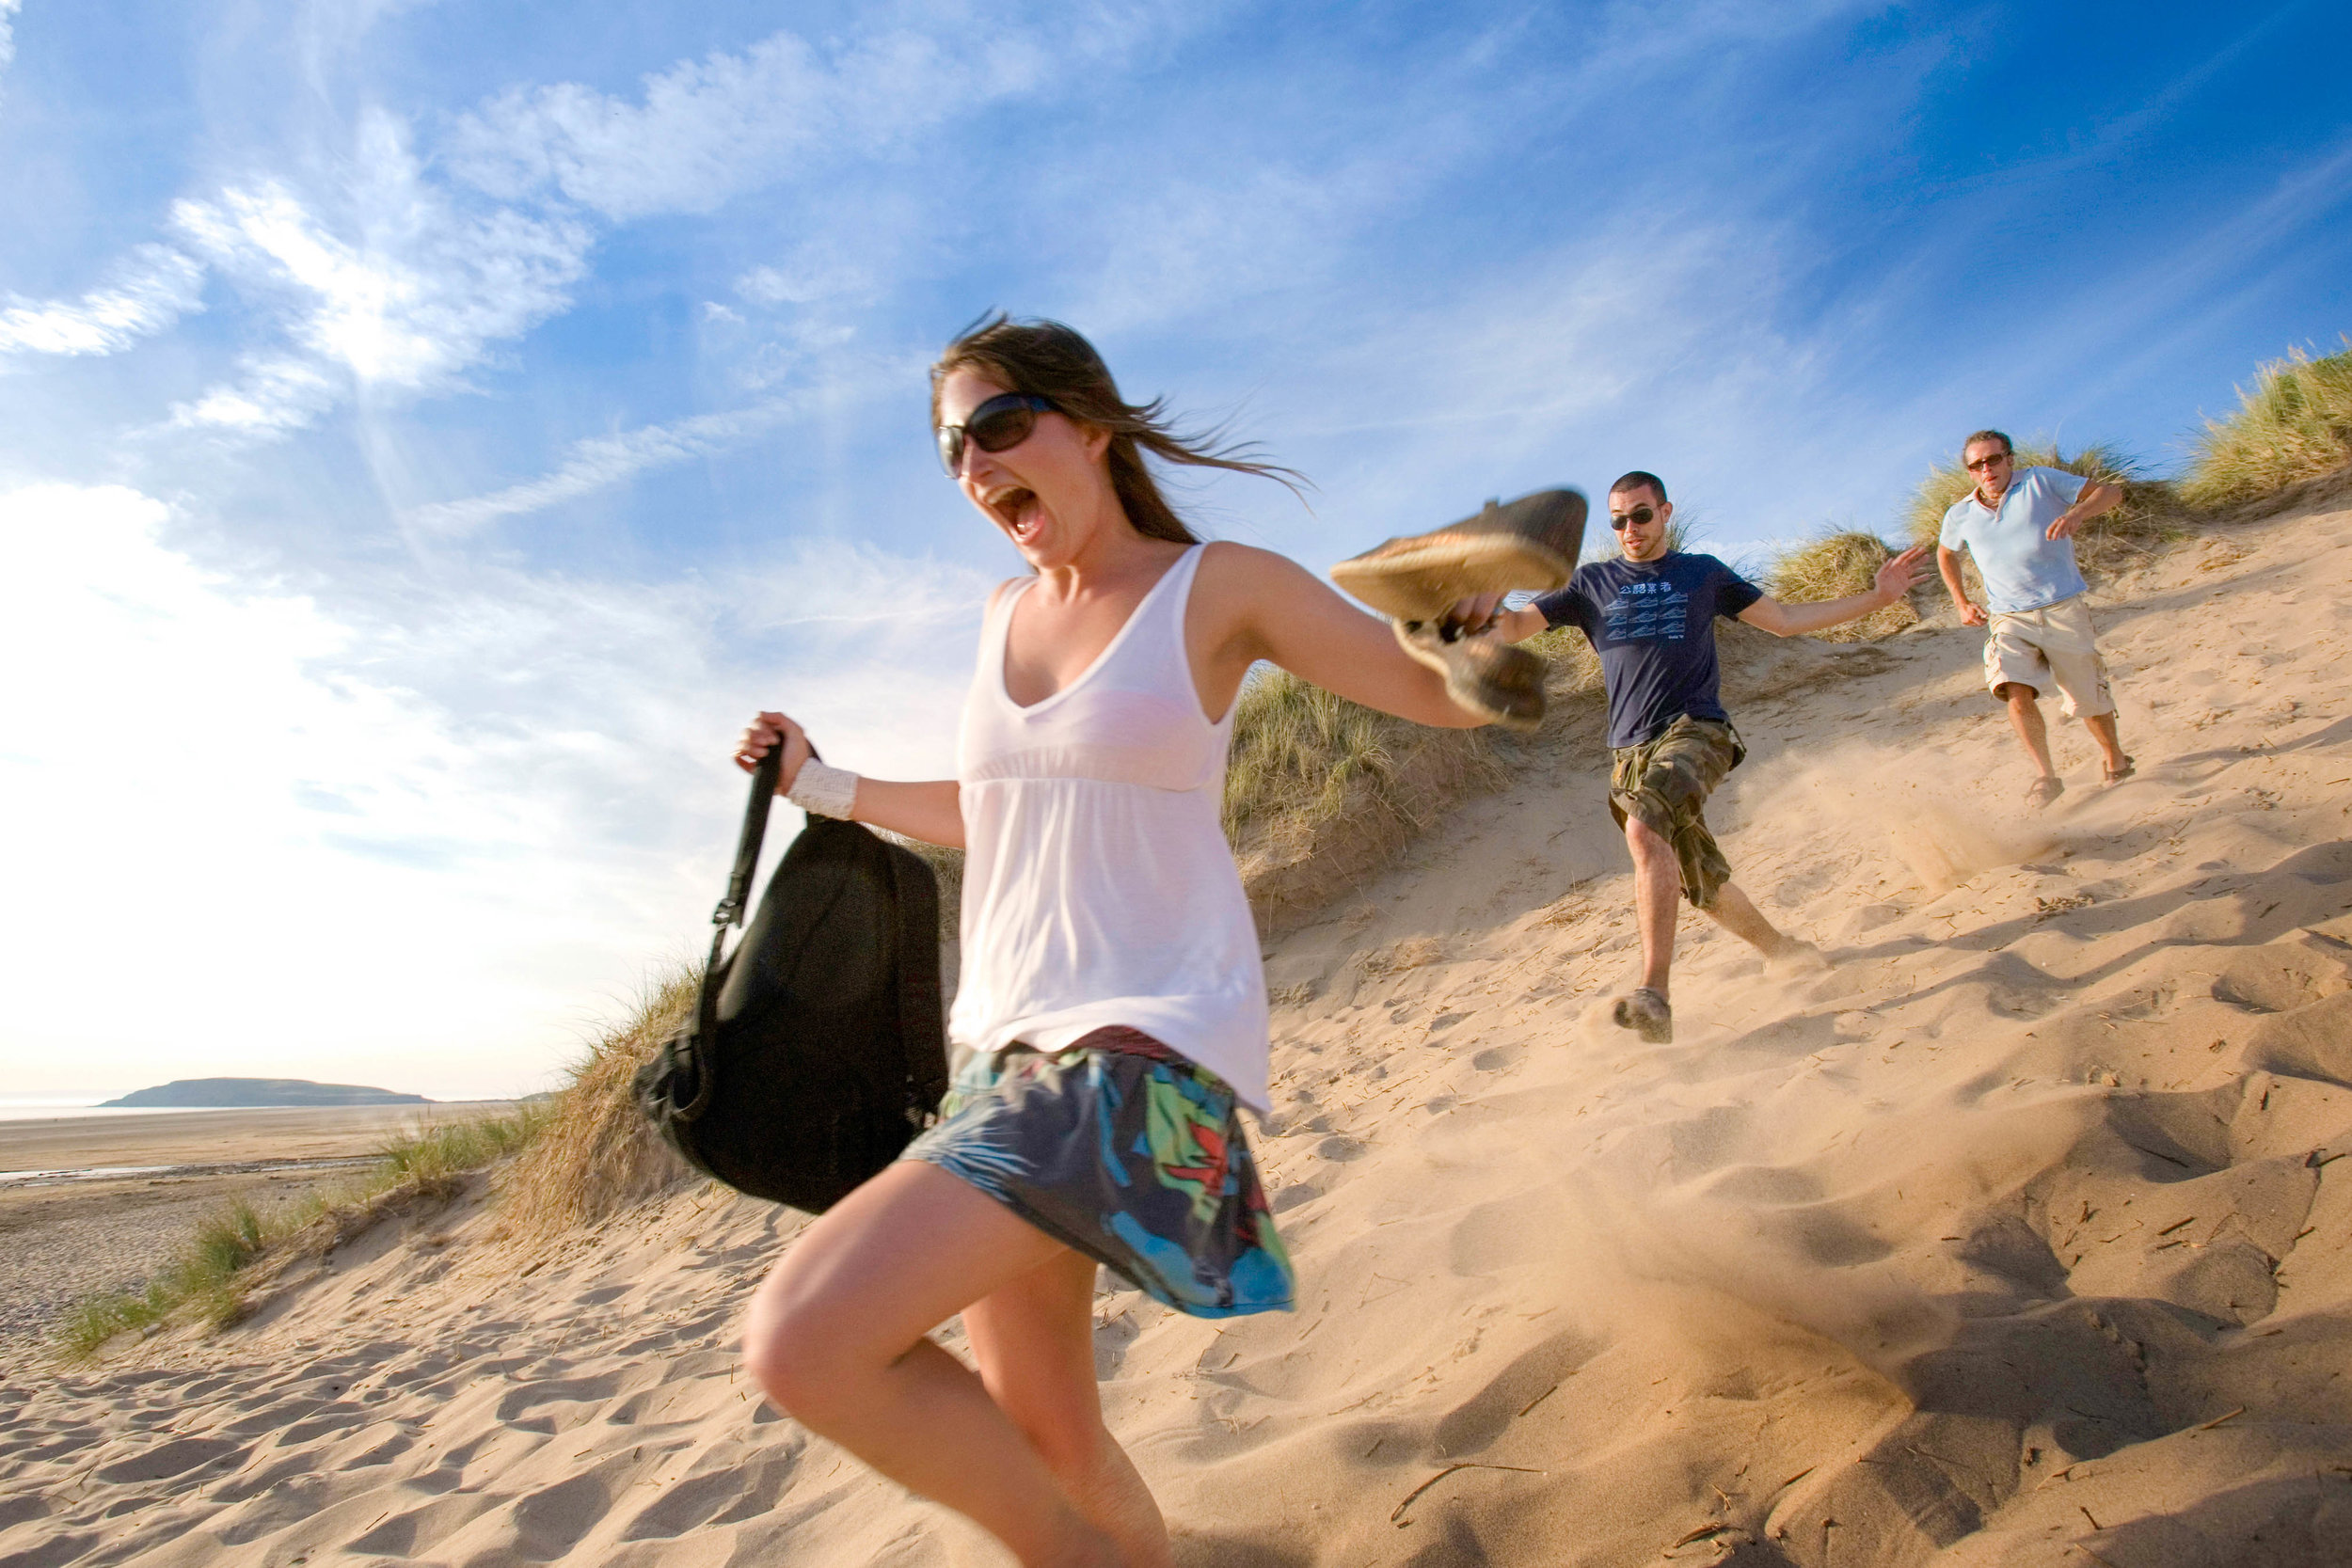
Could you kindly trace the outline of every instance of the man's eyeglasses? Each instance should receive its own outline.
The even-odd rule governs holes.
[[[988,399],[973,410],[961,424],[942,424],[935,430],[939,452],[945,470],[951,478],[959,474],[967,439],[984,452],[999,452],[1019,445],[1033,433],[1038,413],[1057,410],[1053,401],[1036,394],[1006,393]]]
[[[2004,451],[1964,462],[1965,469],[1974,472],[1983,472],[1998,465],[2011,461],[2012,453]]]
[[[1645,504],[1634,507],[1630,512],[1622,514],[1613,512],[1610,515],[1612,531],[1622,531],[1629,525],[1647,526],[1657,515],[1656,509]]]

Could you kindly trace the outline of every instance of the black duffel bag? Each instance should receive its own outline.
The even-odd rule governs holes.
[[[714,912],[714,937],[691,1021],[635,1075],[636,1101],[662,1137],[688,1164],[739,1192],[819,1213],[895,1160],[934,1112],[947,1083],[939,961],[936,879],[921,857],[853,822],[812,816],[782,859],[741,941],[725,956],[725,930],[741,921],[781,765],[779,745],[757,767],[727,894]]]

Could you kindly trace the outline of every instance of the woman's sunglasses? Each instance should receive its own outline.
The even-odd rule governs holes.
[[[1059,411],[1051,400],[1036,394],[1006,393],[988,399],[972,410],[963,423],[938,425],[935,435],[944,469],[951,479],[959,475],[967,439],[982,452],[999,452],[1019,445],[1032,434],[1039,412]]]
[[[1637,506],[1628,513],[1622,514],[1611,513],[1610,520],[1613,531],[1622,531],[1629,525],[1646,526],[1658,515],[1653,508],[1645,504]]]

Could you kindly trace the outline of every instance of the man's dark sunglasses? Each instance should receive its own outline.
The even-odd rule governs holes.
[[[1629,525],[1647,526],[1657,515],[1655,509],[1645,504],[1634,507],[1629,513],[1621,514],[1612,513],[1610,518],[1612,531],[1622,531]]]
[[[984,452],[1005,451],[1025,440],[1035,428],[1038,413],[1058,410],[1053,401],[1036,394],[1006,393],[988,399],[972,410],[962,424],[943,424],[935,430],[939,453],[946,472],[951,477],[959,475],[966,439]]]

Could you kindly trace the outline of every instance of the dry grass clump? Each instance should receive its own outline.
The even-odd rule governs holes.
[[[1862,531],[1832,531],[1773,558],[1765,575],[1765,587],[1773,597],[1787,604],[1818,603],[1870,591],[1876,584],[1876,574],[1894,552],[1878,536]],[[1861,618],[1812,634],[1824,641],[1850,642],[1879,640],[1895,634],[1918,622],[1919,615],[1907,597]]]
[[[1572,626],[1551,627],[1525,641],[1521,645],[1544,657],[1549,666],[1546,681],[1547,702],[1555,705],[1565,700],[1602,695],[1604,689],[1603,670],[1597,654],[1581,629]]]
[[[1253,673],[1238,699],[1231,757],[1223,791],[1222,822],[1229,840],[1239,853],[1250,842],[1287,828],[1310,828],[1359,811],[1420,828],[1438,801],[1413,764],[1435,750],[1456,751],[1470,742],[1458,781],[1500,782],[1501,769],[1469,733],[1428,728],[1351,703],[1278,668],[1264,666]]]
[[[2191,504],[2210,509],[2259,500],[2296,483],[2352,466],[2352,337],[2344,351],[2315,360],[2296,350],[2285,358],[2262,364],[2251,390],[2240,388],[2240,409],[2221,421],[2207,421],[2181,493]]]
[[[1270,934],[1321,907],[1340,887],[1371,872],[1456,800],[1501,784],[1507,772],[1477,732],[1423,727],[1354,704],[1267,665],[1252,673],[1238,700],[1221,819],[1262,927]]]
[[[380,1161],[354,1182],[262,1213],[240,1199],[201,1220],[183,1254],[136,1291],[107,1292],[84,1301],[69,1314],[56,1338],[70,1359],[87,1359],[118,1335],[157,1325],[176,1316],[219,1328],[242,1319],[249,1308],[244,1291],[251,1266],[278,1251],[325,1251],[352,1238],[389,1212],[453,1196],[464,1177],[530,1145],[548,1120],[544,1107],[527,1103],[512,1114],[421,1124],[395,1135],[382,1147]]]
[[[61,1349],[70,1359],[87,1359],[116,1336],[158,1324],[182,1310],[211,1326],[221,1326],[241,1317],[245,1307],[236,1276],[274,1241],[273,1230],[250,1205],[240,1200],[203,1219],[182,1255],[137,1291],[108,1292],[85,1300],[70,1313],[56,1334]]]
[[[2067,456],[2054,443],[2033,441],[2015,449],[2016,472],[2030,467],[2053,467],[2122,488],[2123,499],[2116,509],[2089,522],[2075,534],[2076,561],[2088,576],[2103,575],[2148,558],[2154,546],[2182,537],[2179,496],[2170,482],[2148,477],[2141,462],[2103,444],[2091,444]],[[1946,511],[1968,495],[1976,482],[1957,457],[1932,467],[1915,492],[1904,516],[1912,543],[1935,544]],[[1978,585],[1972,562],[1966,570],[1973,592]]]
[[[636,1071],[684,1022],[696,1001],[699,963],[683,966],[649,984],[626,1017],[592,1042],[554,1101],[542,1132],[510,1167],[502,1184],[502,1210],[514,1235],[526,1238],[551,1236],[598,1220],[665,1190],[691,1172],[660,1138],[637,1108],[631,1085]]]

